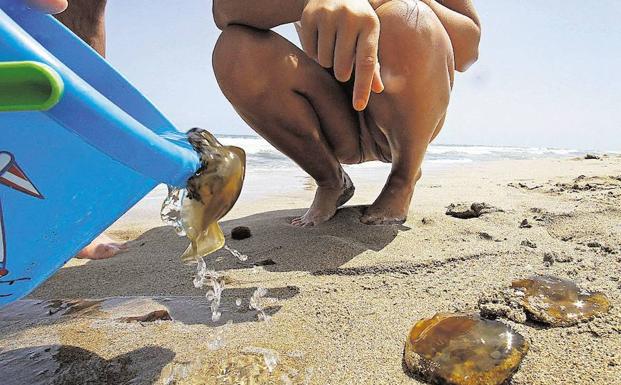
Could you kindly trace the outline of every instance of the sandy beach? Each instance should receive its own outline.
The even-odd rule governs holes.
[[[189,243],[159,221],[159,201],[142,203],[113,226],[108,235],[129,241],[129,251],[115,258],[101,261],[72,260],[27,299],[0,311],[0,381],[4,384],[128,383],[135,384],[231,384],[235,383],[308,384],[423,384],[404,370],[402,359],[406,334],[415,321],[442,312],[478,312],[478,300],[485,294],[504,289],[515,279],[542,273],[573,280],[582,287],[606,293],[613,306],[608,314],[575,326],[555,329],[534,323],[522,324],[500,318],[525,337],[531,347],[510,385],[621,384],[621,156],[611,155],[593,160],[578,158],[476,162],[434,170],[424,174],[415,194],[407,223],[396,226],[365,226],[358,221],[362,205],[370,203],[382,187],[382,177],[356,178],[356,196],[329,222],[316,228],[300,229],[288,225],[291,218],[302,213],[313,197],[312,187],[258,198],[243,197],[222,223],[228,245],[249,256],[242,262],[223,249],[207,258],[207,265],[225,277],[220,319],[213,323],[205,289],[192,286],[196,265],[183,265],[178,257]],[[449,203],[485,202],[501,210],[470,219],[459,219],[444,214]],[[70,312],[50,311],[66,305],[41,301],[57,299],[106,299]],[[259,322],[257,310],[249,308],[249,299],[258,287],[266,288],[265,312],[271,320]],[[123,322],[122,317],[142,315],[165,308],[173,320]],[[253,237],[238,241],[228,238],[232,227],[249,226]],[[520,228],[525,218],[533,227]],[[567,256],[555,260],[548,255]]]

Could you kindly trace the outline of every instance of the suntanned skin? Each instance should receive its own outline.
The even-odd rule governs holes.
[[[353,186],[341,165],[376,160],[392,163],[391,173],[380,195],[366,210],[360,220],[367,224],[402,223],[406,219],[415,184],[421,176],[421,165],[428,145],[439,132],[444,122],[455,70],[464,71],[477,59],[480,33],[479,21],[471,0],[291,0],[214,0],[213,14],[217,25],[222,31],[213,54],[213,67],[221,89],[243,119],[258,133],[299,165],[314,178],[318,186],[313,203],[304,215],[291,221],[294,226],[313,226],[328,220],[353,194]],[[271,30],[275,26],[296,21],[304,51]]]
[[[105,56],[105,39],[104,16],[106,0],[71,0],[70,4],[65,0],[29,0],[28,4],[45,12],[53,14],[70,29],[97,51],[100,55]],[[105,259],[110,258],[126,250],[127,246],[123,243],[116,242],[103,233],[81,251],[76,257],[87,259]]]
[[[477,59],[480,34],[479,20],[471,0],[213,0],[214,20],[222,32],[214,51],[213,67],[221,89],[245,121],[257,132],[297,163],[314,178],[318,186],[314,200],[307,213],[291,222],[297,226],[313,226],[328,220],[353,194],[353,186],[340,165],[376,160],[392,163],[391,173],[381,193],[360,219],[365,224],[401,223],[406,219],[415,184],[421,177],[421,166],[427,147],[443,126],[455,70],[464,71]],[[269,29],[279,25],[300,21],[298,28],[304,51]],[[103,41],[103,8],[100,17],[101,26],[92,28],[96,36],[85,36],[85,40]],[[80,5],[76,10],[78,16],[86,14],[91,0],[72,0]]]

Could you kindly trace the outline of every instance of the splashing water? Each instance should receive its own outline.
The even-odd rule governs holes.
[[[197,258],[197,272],[192,284],[197,288],[202,288],[206,286],[210,288],[206,293],[206,297],[210,304],[211,313],[211,318],[213,322],[219,321],[222,314],[219,309],[221,302],[221,296],[225,286],[224,277],[219,273],[214,270],[208,269],[204,257]],[[185,236],[188,224],[184,219],[182,215],[183,201],[186,196],[186,190],[169,186],[169,193],[162,206],[161,215],[163,222],[173,227],[179,236]],[[252,295],[255,299],[250,308],[259,311],[259,320],[269,320],[269,316],[263,311],[260,302],[260,296]],[[248,260],[248,256],[224,244],[224,248],[232,255],[242,262]],[[238,298],[236,302],[237,307],[240,307],[242,301]]]
[[[174,385],[180,380],[187,378],[189,374],[190,370],[190,365],[187,363],[172,363],[168,369],[170,371],[168,375],[163,378],[163,385]]]
[[[269,322],[272,318],[267,314],[266,314],[264,310],[263,305],[264,298],[267,293],[267,289],[263,287],[258,287],[254,292],[251,297],[249,303],[249,308],[257,311],[258,312],[257,316],[259,321]]]
[[[258,354],[263,355],[264,360],[265,364],[271,374],[277,366],[279,359],[279,355],[276,351],[269,349],[254,347],[247,347],[242,351],[246,353]]]
[[[169,141],[186,146],[187,144],[187,135],[185,132],[181,132],[174,130],[176,131],[170,131],[162,133],[159,134],[160,137]]]
[[[212,288],[206,293],[206,297],[209,302],[212,314],[211,320],[216,323],[221,317],[221,313],[219,310],[222,292],[225,286],[224,277],[215,271],[207,268],[204,258],[199,258],[197,266],[197,273],[193,281],[194,286],[197,288],[201,288],[206,285],[208,285]]]
[[[292,381],[287,374],[283,373],[280,378],[282,383],[282,384],[287,385],[293,385],[293,383]]]
[[[311,367],[307,368],[306,368],[305,372],[304,385],[309,385],[312,377],[313,377],[314,373],[314,369]]]
[[[240,261],[246,261],[248,258],[248,256],[244,254],[243,254],[237,250],[232,248],[227,245],[224,245],[224,249],[225,249],[230,252],[233,256],[237,257]]]
[[[207,346],[209,350],[217,350],[222,348],[226,346],[225,334],[230,327],[234,323],[230,319],[226,324],[216,330],[213,340],[208,341]]]
[[[162,205],[160,213],[161,218],[164,223],[173,227],[178,236],[183,237],[187,235],[184,226],[181,212],[183,204],[183,201],[186,195],[186,190],[177,188],[172,186],[168,186],[168,194]]]
[[[181,257],[183,261],[189,262],[211,253],[223,247],[225,239],[218,221],[230,211],[240,194],[245,176],[245,163],[246,157],[243,149],[233,146],[223,146],[210,132],[195,127],[184,134],[177,132],[168,132],[161,135],[166,140],[185,146],[189,143],[197,154],[200,161],[200,165],[194,174],[190,176],[184,189],[169,186],[169,193],[162,206],[161,217],[164,222],[173,226],[179,236],[185,236],[190,240],[190,244]],[[229,250],[234,255],[243,260],[243,254]]]

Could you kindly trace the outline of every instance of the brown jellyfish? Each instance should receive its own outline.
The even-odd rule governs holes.
[[[197,128],[188,131],[188,140],[198,154],[202,165],[187,182],[187,199],[183,201],[182,216],[183,226],[187,236],[192,241],[182,256],[182,260],[186,262],[193,260],[218,250],[224,246],[224,235],[218,223],[221,218],[229,212],[240,195],[245,175],[245,163],[246,157],[243,149],[233,146],[223,146],[210,132]]]
[[[431,318],[418,321],[409,332],[405,345],[404,360],[407,368],[431,383],[457,385],[498,385],[504,383],[518,368],[528,349],[528,344],[523,337],[501,322],[481,318],[477,315],[440,313]]]

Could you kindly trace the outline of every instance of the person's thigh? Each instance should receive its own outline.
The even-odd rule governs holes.
[[[287,98],[294,96],[303,96],[312,106],[317,118],[317,123],[320,133],[341,163],[360,163],[360,130],[358,117],[351,104],[351,98],[347,90],[347,86],[337,81],[332,74],[310,58],[294,44],[273,31],[264,31],[242,26],[234,26],[225,28],[214,51],[214,69],[221,89],[243,118],[250,121],[253,116],[259,116],[267,110],[276,110],[283,118],[298,114],[298,111],[288,108]],[[300,137],[308,134],[304,132],[298,132],[298,127],[286,127]]]
[[[369,106],[365,111],[358,113],[360,133],[361,151],[363,155],[363,161],[374,160],[393,162],[395,149],[403,148],[405,152],[415,151],[420,152],[421,146],[412,142],[429,143],[437,136],[444,124],[450,91],[453,81],[454,66],[452,49],[448,35],[431,9],[417,0],[384,0],[375,2],[381,25],[378,57],[385,89],[383,93],[371,95]],[[350,94],[354,83],[351,81],[344,87]]]
[[[404,0],[389,0],[377,9],[381,25],[379,51],[382,79],[385,86],[384,92],[372,95],[365,116],[365,125],[373,131],[382,131],[390,144],[381,146],[385,156],[407,163],[419,163],[428,143],[437,135],[444,122],[453,80],[454,64],[451,42],[444,28],[431,9],[420,1]],[[419,170],[410,170],[414,175]]]

